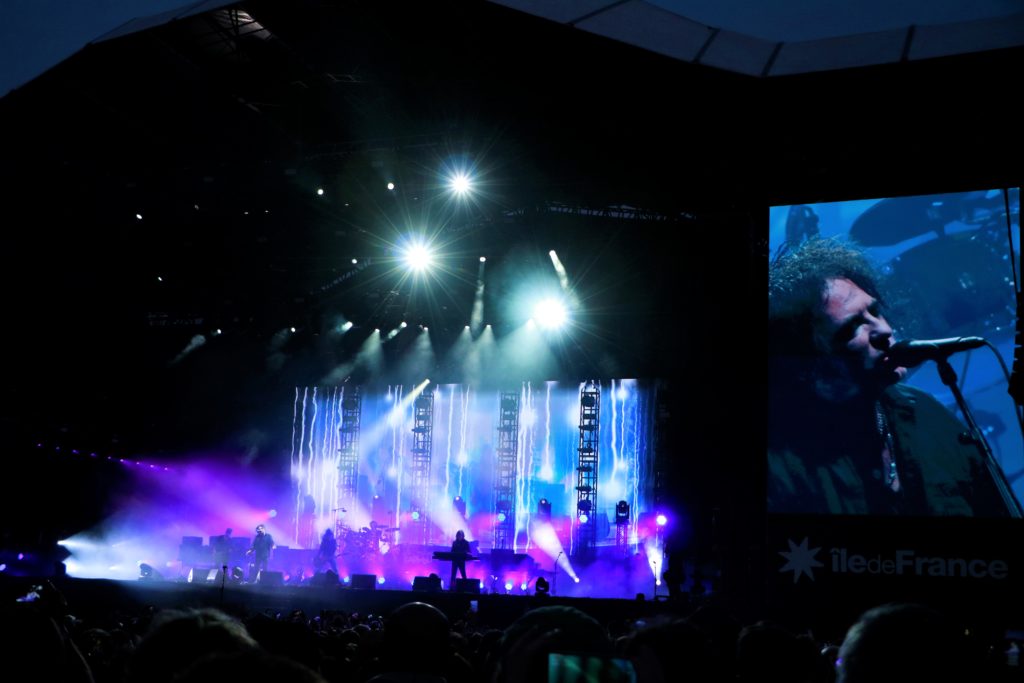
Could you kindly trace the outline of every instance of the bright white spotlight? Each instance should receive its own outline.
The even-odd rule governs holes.
[[[433,263],[433,256],[430,250],[424,244],[413,244],[404,251],[403,257],[408,267],[414,271],[420,272],[425,270]]]
[[[479,259],[480,262],[483,263],[487,260],[485,256],[481,256]]]
[[[322,196],[324,194],[324,190],[321,188],[317,188],[316,193],[318,196]]]
[[[665,526],[667,523],[667,517],[663,514],[658,514],[656,518],[656,524],[659,526]]]
[[[553,298],[548,298],[539,302],[534,309],[533,319],[542,327],[548,329],[556,329],[564,325],[567,319],[567,312],[565,306],[560,300]]]
[[[400,327],[404,329],[405,328],[407,327],[407,323],[403,321],[403,322],[400,323]]]
[[[450,178],[450,186],[453,192],[458,195],[465,195],[470,191],[471,185],[469,177],[463,173],[457,173]]]
[[[294,333],[296,332],[296,328],[294,327],[290,327],[290,332]]]
[[[388,182],[387,184],[387,188],[389,191],[393,191],[395,187],[395,184],[392,182]]]

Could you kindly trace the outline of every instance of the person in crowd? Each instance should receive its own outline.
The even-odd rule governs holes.
[[[960,683],[964,681],[985,680],[981,673],[985,662],[969,646],[963,630],[943,615],[925,605],[906,603],[891,603],[867,610],[849,630],[840,648],[837,664],[837,683],[904,683],[908,681],[927,681],[931,683]]]

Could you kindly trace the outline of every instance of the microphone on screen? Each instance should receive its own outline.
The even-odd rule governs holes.
[[[980,337],[971,336],[929,340],[903,340],[896,343],[886,351],[891,362],[899,366],[908,367],[914,367],[928,360],[944,360],[952,354],[978,348],[987,344],[986,340]]]

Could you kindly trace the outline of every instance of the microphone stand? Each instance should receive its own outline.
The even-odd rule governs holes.
[[[977,447],[1008,510],[1011,517],[1016,518],[1024,517],[1024,511],[1014,494],[983,433],[974,418],[958,386],[957,376],[947,358],[936,359],[941,380],[952,392],[968,427],[970,439]]]

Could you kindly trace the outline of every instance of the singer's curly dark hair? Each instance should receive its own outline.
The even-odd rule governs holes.
[[[828,353],[829,349],[827,340],[816,338],[814,323],[821,314],[828,279],[847,278],[878,301],[883,301],[878,285],[878,276],[862,250],[854,245],[834,238],[812,238],[794,249],[779,252],[769,266],[769,355],[812,356]]]

